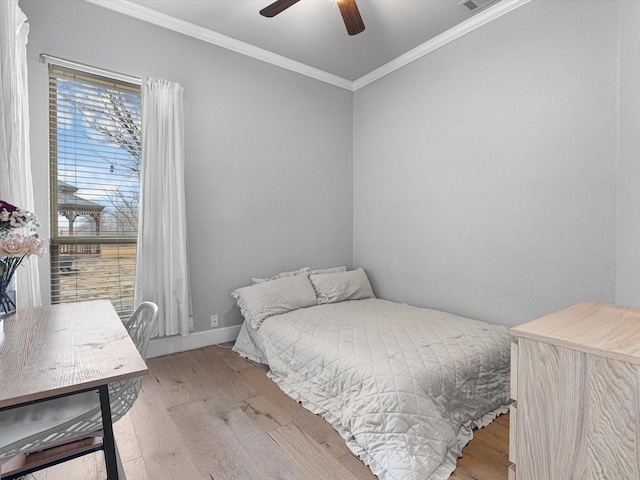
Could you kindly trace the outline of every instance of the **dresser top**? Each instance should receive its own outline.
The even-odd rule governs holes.
[[[582,302],[566,309],[551,314],[511,329],[512,336],[526,338],[597,355],[635,364],[640,364],[640,308],[636,308],[593,302]]]

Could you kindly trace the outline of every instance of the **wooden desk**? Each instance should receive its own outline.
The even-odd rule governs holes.
[[[0,351],[0,408],[5,408],[65,394],[71,394],[93,388],[99,389],[103,418],[105,462],[106,460],[108,480],[117,480],[116,455],[107,385],[112,382],[146,374],[147,367],[111,304],[107,301],[102,300],[23,309],[4,319],[5,338]]]

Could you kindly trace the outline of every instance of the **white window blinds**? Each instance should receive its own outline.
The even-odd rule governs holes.
[[[140,86],[55,65],[49,63],[49,115],[51,223],[51,303],[71,302],[94,299],[109,299],[123,319],[128,318],[133,308],[141,149],[141,99]]]

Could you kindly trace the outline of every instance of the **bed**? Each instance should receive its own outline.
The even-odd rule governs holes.
[[[321,415],[340,433],[349,447],[381,480],[442,480],[449,478],[463,447],[473,437],[472,428],[487,426],[497,415],[507,412],[509,402],[510,336],[508,328],[442,312],[375,298],[364,270],[315,272],[308,269],[301,273],[275,278],[233,291],[245,319],[234,349],[240,355],[269,366],[269,375],[283,391],[314,413]]]

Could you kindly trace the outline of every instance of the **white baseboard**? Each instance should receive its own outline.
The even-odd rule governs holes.
[[[240,325],[236,326],[226,327],[200,332],[194,332],[187,336],[175,335],[175,336],[155,338],[150,341],[147,354],[147,358],[151,358],[180,352],[200,348],[206,346],[213,345],[235,340],[237,337],[240,329]]]

